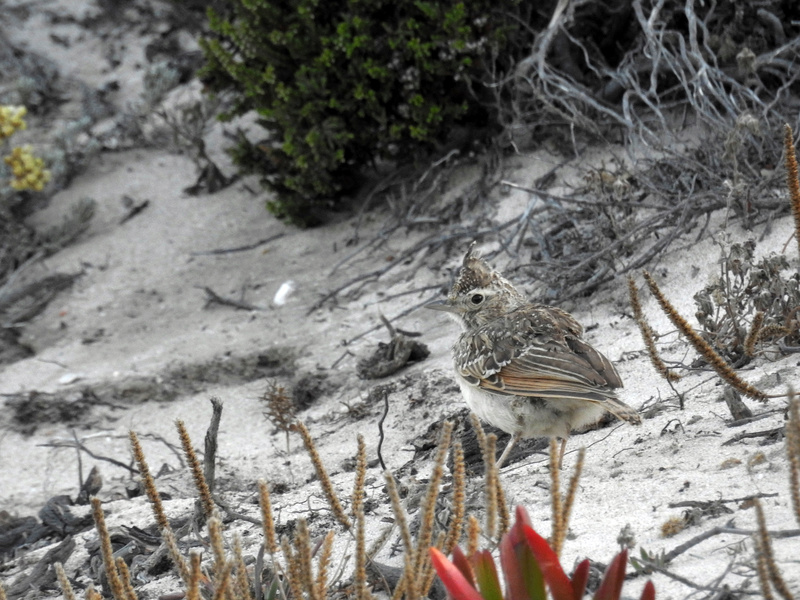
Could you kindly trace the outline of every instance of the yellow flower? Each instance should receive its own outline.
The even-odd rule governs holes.
[[[36,191],[41,191],[50,179],[51,175],[49,171],[44,168],[44,161],[40,158],[33,155],[31,146],[13,148],[11,154],[5,157],[4,161],[11,169],[13,176],[10,182],[10,186],[16,190],[24,190],[28,189]]]
[[[0,140],[10,137],[15,131],[26,129],[26,123],[24,117],[27,113],[27,109],[23,106],[14,106],[4,105],[0,107]]]

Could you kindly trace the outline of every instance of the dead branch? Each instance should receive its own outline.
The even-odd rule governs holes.
[[[195,286],[200,289],[204,290],[206,294],[206,301],[205,308],[215,303],[225,306],[230,306],[238,309],[247,310],[265,310],[264,308],[241,301],[222,297],[209,287],[207,286]]]
[[[281,238],[285,236],[286,232],[280,232],[282,233],[275,234],[252,243],[241,246],[230,248],[223,248],[204,251],[197,251],[189,253],[192,256],[219,255],[242,252],[254,249]]]

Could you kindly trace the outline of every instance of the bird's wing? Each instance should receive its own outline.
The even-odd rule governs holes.
[[[608,359],[579,337],[581,329],[572,317],[560,310],[541,306],[516,311],[477,330],[463,335],[456,354],[456,365],[461,375],[472,385],[499,394],[554,398],[570,398],[601,402],[614,395],[611,390],[622,386],[621,379]]]

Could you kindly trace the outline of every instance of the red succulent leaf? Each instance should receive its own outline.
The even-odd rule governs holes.
[[[489,550],[483,550],[475,553],[470,558],[481,595],[486,600],[503,600],[503,596],[495,563]]]
[[[627,550],[623,550],[614,558],[609,566],[599,587],[594,596],[594,600],[619,600],[625,575],[628,554]]]
[[[475,580],[472,567],[470,563],[459,547],[455,546],[452,552],[452,563],[462,574],[473,587],[476,587]]]
[[[648,580],[643,589],[641,596],[641,600],[655,600],[655,589],[654,585],[651,580]]]
[[[506,584],[507,600],[546,600],[546,595],[543,576],[535,557],[528,543],[523,529],[524,521],[518,519],[509,531],[500,542],[500,558]]]
[[[556,554],[545,539],[527,525],[523,525],[523,530],[530,548],[554,599],[555,600],[580,600],[581,596],[575,596],[573,585],[565,573]]]
[[[587,558],[579,564],[575,569],[572,578],[573,597],[578,600],[583,597],[589,576],[590,568],[590,562]]]
[[[522,505],[518,505],[515,511],[516,523],[522,524],[532,528],[532,522],[526,510]]]
[[[455,600],[483,600],[481,596],[457,567],[447,559],[443,553],[434,547],[430,547],[429,552],[433,566],[448,592]]]

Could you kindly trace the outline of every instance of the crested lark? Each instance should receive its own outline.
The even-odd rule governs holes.
[[[614,389],[624,386],[617,372],[608,359],[582,339],[583,327],[568,313],[558,308],[529,302],[513,285],[474,254],[471,247],[464,259],[462,267],[447,299],[426,307],[447,312],[462,326],[463,331],[453,348],[456,377],[467,405],[483,420],[512,435],[498,463],[499,468],[518,439],[532,437],[556,437],[562,440],[559,459],[560,469],[567,439],[571,431],[597,421],[607,411],[622,420],[635,424],[642,423],[638,413],[617,398]]]

